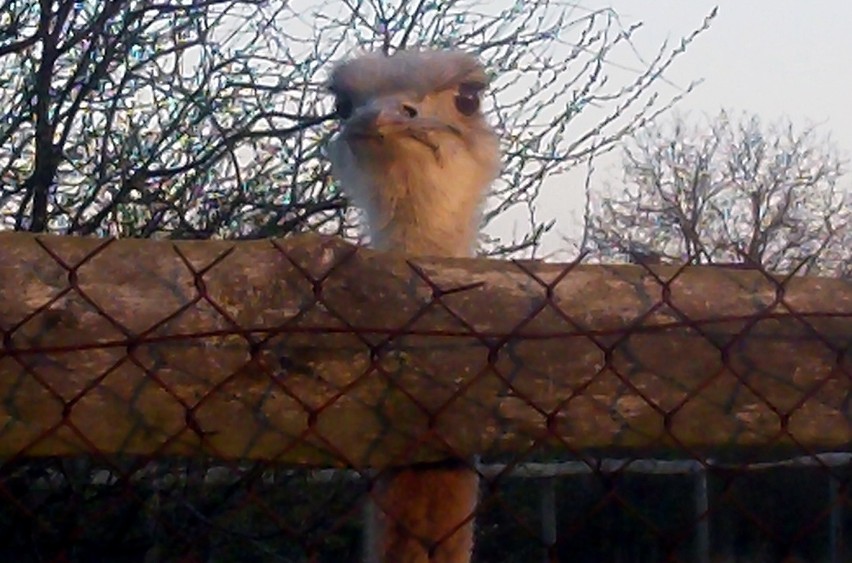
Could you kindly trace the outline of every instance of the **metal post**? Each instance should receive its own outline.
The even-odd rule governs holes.
[[[551,557],[551,549],[555,546],[557,537],[556,522],[555,477],[548,477],[541,480],[541,490],[540,499],[542,535],[541,539],[544,547],[543,561],[547,563],[553,560]]]
[[[695,497],[696,531],[695,546],[695,561],[699,563],[709,563],[710,559],[710,526],[708,488],[707,470],[703,467],[695,472],[695,487],[694,491]]]
[[[829,487],[830,517],[829,522],[830,528],[829,532],[830,536],[829,540],[830,558],[831,563],[841,563],[841,546],[843,530],[842,525],[843,499],[840,493],[840,481],[833,475],[829,475]]]

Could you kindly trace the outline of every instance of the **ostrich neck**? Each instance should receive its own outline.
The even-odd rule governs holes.
[[[400,251],[407,254],[424,256],[469,257],[475,254],[480,214],[479,208],[484,186],[466,185],[458,179],[432,183],[423,180],[423,175],[416,181],[407,181],[387,174],[382,185],[371,193],[380,194],[367,206],[373,247],[384,251]]]

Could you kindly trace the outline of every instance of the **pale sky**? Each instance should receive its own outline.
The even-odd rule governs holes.
[[[676,107],[680,113],[714,114],[722,108],[758,114],[766,123],[787,116],[799,127],[818,123],[823,133],[830,134],[844,158],[852,154],[852,0],[584,0],[581,5],[591,8],[610,6],[618,12],[625,24],[641,20],[645,26],[636,34],[634,43],[641,54],[650,59],[667,37],[672,45],[699,25],[714,6],[719,5],[719,13],[712,25],[665,74],[669,80],[682,87],[697,79],[704,79],[703,83]],[[559,220],[557,228],[569,233],[574,221],[567,217],[582,205],[582,177],[570,178],[548,187],[540,207]],[[614,155],[598,163],[597,169],[617,170],[619,159]],[[852,190],[852,174],[841,185]],[[611,69],[611,80],[619,80],[619,70]],[[560,242],[551,237],[548,248]],[[605,174],[600,174],[596,181],[604,181]]]
[[[852,2],[845,0],[653,0],[616,0],[599,4],[611,6],[627,19],[645,21],[645,29],[638,36],[637,46],[650,52],[667,36],[674,40],[695,26],[715,5],[719,5],[719,13],[710,30],[699,39],[668,75],[673,81],[685,84],[694,78],[705,78],[703,85],[682,104],[681,109],[713,112],[724,106],[756,113],[768,119],[786,115],[796,121],[810,120],[822,123],[834,131],[835,140],[846,150],[852,151]]]

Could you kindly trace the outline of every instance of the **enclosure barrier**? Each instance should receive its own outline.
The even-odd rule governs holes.
[[[79,496],[79,487],[93,486],[95,464],[118,484],[124,500],[162,515],[162,498],[137,489],[147,472],[168,473],[176,459],[254,468],[238,480],[250,489],[260,483],[262,471],[282,468],[344,468],[367,483],[384,468],[450,457],[481,458],[487,493],[499,497],[502,477],[522,474],[525,467],[585,467],[596,476],[626,473],[639,457],[677,458],[700,473],[796,457],[830,477],[834,500],[826,504],[817,524],[830,519],[834,535],[844,526],[836,509],[848,501],[848,476],[818,453],[850,451],[852,282],[836,279],[773,276],[754,267],[625,266],[412,258],[369,251],[335,239],[306,235],[283,240],[235,241],[107,240],[0,232],[0,492],[5,520],[24,515],[57,541],[56,554],[84,535],[78,521],[68,533],[47,524],[37,487],[22,493],[21,484],[61,482]],[[709,544],[699,522],[711,520],[714,507],[700,505],[689,532],[665,541],[649,556],[690,557],[676,554],[688,542]],[[536,537],[549,560],[558,560],[565,543],[544,504],[542,521],[553,523]],[[269,518],[300,544],[301,557],[321,557],[327,546]],[[84,478],[69,485],[76,470],[54,460],[87,458]],[[272,501],[252,493],[241,502],[272,509]],[[143,551],[158,543],[165,533],[149,531]],[[174,549],[195,552],[195,538],[188,538]],[[623,458],[609,471],[599,461]],[[351,499],[347,514],[357,514],[357,498]],[[625,499],[609,486],[608,498]]]

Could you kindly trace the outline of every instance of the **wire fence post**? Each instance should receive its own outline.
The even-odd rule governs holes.
[[[830,514],[829,522],[830,528],[829,539],[830,559],[831,563],[841,563],[841,558],[843,524],[842,520],[843,504],[841,490],[840,491],[841,484],[835,475],[830,474],[829,479],[829,492]]]
[[[710,559],[710,543],[708,483],[707,470],[703,466],[694,473],[695,484],[694,488],[695,500],[696,529],[695,548],[695,561],[699,563],[709,563]]]
[[[547,563],[556,559],[552,557],[557,538],[556,519],[556,512],[555,477],[546,477],[540,481],[540,499],[542,534],[542,541],[544,549],[543,561]]]
[[[375,515],[376,507],[374,502],[368,491],[364,498],[364,502],[361,515],[362,521],[361,533],[362,545],[362,555],[364,563],[372,563],[375,559],[374,546],[372,545],[371,538],[374,538],[376,533],[375,526]]]

